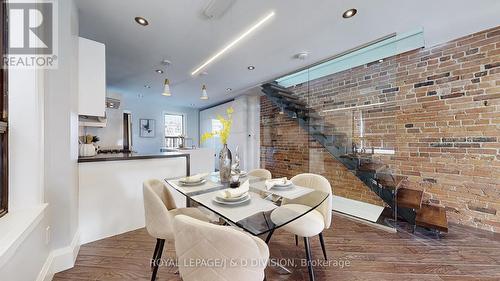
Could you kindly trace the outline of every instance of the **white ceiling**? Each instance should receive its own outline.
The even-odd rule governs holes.
[[[80,36],[105,43],[107,48],[107,82],[110,89],[128,95],[161,95],[164,75],[156,74],[154,70],[160,68],[160,61],[165,58],[173,62],[166,72],[171,82],[173,97],[165,97],[165,102],[172,105],[203,107],[228,99],[255,85],[301,67],[394,32],[404,32],[423,26],[427,46],[432,46],[474,32],[500,25],[500,0],[426,0],[414,1],[392,0],[308,0],[238,0],[221,19],[209,20],[202,16],[202,10],[210,0],[76,0],[79,10]],[[254,33],[206,68],[208,76],[192,77],[190,73],[215,53],[272,10],[277,14]],[[349,8],[357,8],[358,14],[350,19],[342,19],[342,13]],[[199,99],[202,84],[206,83],[210,99],[204,102]],[[145,17],[151,23],[145,27],[137,25],[133,18],[137,16]],[[292,57],[300,51],[308,51],[311,55],[305,60],[297,60]],[[250,64],[257,68],[253,71],[246,70]],[[151,85],[150,89],[143,88],[145,84]],[[226,93],[228,86],[234,91]]]

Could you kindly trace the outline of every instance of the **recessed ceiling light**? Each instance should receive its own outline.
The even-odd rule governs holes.
[[[149,85],[144,85],[144,87],[149,89],[150,88],[152,87]]]
[[[356,16],[357,10],[353,8],[351,9],[350,9],[344,12],[342,16],[344,18],[350,18],[354,16],[355,14]]]
[[[228,92],[232,91],[232,88],[226,88],[227,93]]]
[[[223,48],[197,68],[190,74],[193,75],[193,76],[223,54],[238,43],[240,41],[249,35],[259,27],[275,15],[275,14],[274,10],[262,19],[252,26],[242,34]]]
[[[145,18],[141,17],[135,17],[135,21],[139,24],[143,26],[147,26],[149,24],[147,20]]]
[[[163,71],[164,70],[158,69],[154,71],[159,74],[163,74],[165,72]]]
[[[255,68],[255,66],[251,66],[253,65],[249,66],[246,68],[249,70],[254,70]]]

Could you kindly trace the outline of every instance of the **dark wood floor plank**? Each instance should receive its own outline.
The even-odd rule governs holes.
[[[439,239],[418,232],[414,234],[405,232],[391,233],[339,216],[334,216],[333,227],[323,233],[329,258],[330,265],[318,265],[315,269],[316,280],[366,280],[443,281],[463,280],[467,281],[486,280],[500,280],[500,240],[497,234],[451,224],[448,233]],[[149,263],[155,244],[155,239],[151,238],[143,228],[81,246],[75,267],[57,274],[54,281],[111,280],[149,280],[151,273]],[[300,265],[305,256],[302,242],[296,247],[292,234],[277,230],[270,243],[271,258],[292,260],[295,266],[288,266],[294,272],[289,275],[282,275],[274,268],[266,268],[267,280],[272,281],[276,280],[291,281],[308,280],[307,267]],[[160,267],[157,281],[181,281],[180,277],[175,274],[176,268],[171,265]],[[323,261],[320,244],[317,237],[312,237],[311,242],[313,259]],[[175,255],[172,241],[168,241],[162,257],[173,259]],[[349,261],[349,266],[342,267],[332,261]]]

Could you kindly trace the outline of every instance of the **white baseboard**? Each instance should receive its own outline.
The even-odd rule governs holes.
[[[80,247],[79,238],[79,231],[77,231],[74,236],[70,245],[66,247],[61,248],[51,251],[47,259],[42,268],[36,281],[48,281],[52,280],[55,273],[60,272],[73,267],[77,257]]]

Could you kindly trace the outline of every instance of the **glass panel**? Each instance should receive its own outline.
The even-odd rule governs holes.
[[[334,73],[327,73],[324,67],[314,66],[281,79],[283,86],[276,82],[263,85],[263,91],[266,96],[262,98],[261,109],[261,165],[272,172],[274,177],[286,176],[291,177],[300,173],[310,172],[323,175],[330,181],[334,195],[334,210],[393,227],[397,225],[398,214],[411,224],[414,220],[415,211],[410,208],[398,208],[396,194],[397,188],[405,178],[396,173],[394,163],[398,156],[396,118],[400,107],[396,102],[400,91],[398,81],[398,56],[386,58],[373,57],[373,61],[359,65],[359,61],[366,60],[366,55],[360,59],[350,56],[349,61],[335,58],[336,64],[344,64],[332,67],[332,61],[326,63],[332,68],[342,70]],[[389,45],[384,49],[384,53],[396,53],[396,45]]]

